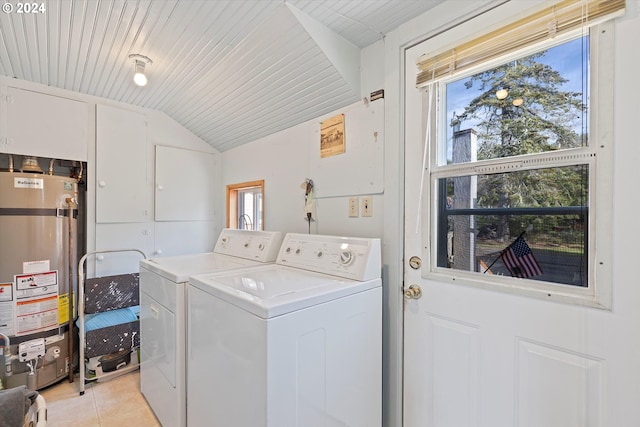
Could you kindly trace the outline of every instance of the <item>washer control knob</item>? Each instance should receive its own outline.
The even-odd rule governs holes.
[[[345,250],[341,252],[340,257],[340,264],[343,265],[349,265],[353,260],[354,256],[352,252],[347,250]]]

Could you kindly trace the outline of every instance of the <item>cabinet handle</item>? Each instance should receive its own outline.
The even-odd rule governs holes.
[[[106,181],[105,181],[102,180],[98,182],[98,186],[102,188],[106,187],[107,184]]]
[[[158,185],[157,187],[158,191],[162,191],[164,189],[163,185]]]

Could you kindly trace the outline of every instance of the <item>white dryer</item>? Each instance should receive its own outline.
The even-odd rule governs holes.
[[[185,298],[188,275],[217,271],[226,271],[250,268],[274,262],[282,241],[282,233],[278,232],[224,229],[219,236],[213,252],[207,253],[143,260],[140,264],[140,325],[141,391],[163,426],[186,427],[186,363],[185,359],[186,347],[186,315]]]
[[[347,426],[356,427],[375,427],[381,425],[382,388],[382,300],[380,240],[373,239],[297,234],[287,234],[283,241],[276,263],[241,271],[191,276],[187,289],[187,335],[188,345],[187,396],[188,426],[279,427]]]

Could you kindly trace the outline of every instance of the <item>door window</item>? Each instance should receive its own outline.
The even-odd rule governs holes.
[[[444,77],[429,84],[424,97],[429,113],[427,124],[429,187],[429,244],[424,248],[431,248],[427,273],[464,283],[494,287],[549,298],[555,298],[603,307],[608,306],[607,280],[597,281],[599,267],[610,263],[610,254],[595,253],[596,242],[606,238],[611,225],[605,221],[596,222],[595,205],[611,203],[606,171],[610,168],[611,137],[594,133],[593,129],[608,127],[608,115],[598,116],[597,112],[607,103],[610,84],[601,78],[607,66],[600,61],[589,32],[579,31],[562,39],[544,42],[478,68],[472,73]],[[593,81],[592,75],[598,75],[599,81]]]

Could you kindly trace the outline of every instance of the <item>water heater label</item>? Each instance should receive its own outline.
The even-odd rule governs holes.
[[[41,261],[35,261],[23,262],[23,273],[35,273],[46,272],[50,270],[50,260],[43,260]]]
[[[33,178],[16,177],[14,180],[14,188],[23,188],[40,189],[44,189],[44,179],[40,178]]]
[[[11,301],[13,300],[12,283],[0,283],[0,302],[4,302]]]
[[[38,293],[46,294],[50,293],[52,288],[55,287],[55,291],[57,295],[57,288],[58,282],[57,271],[48,271],[50,272],[45,272],[33,274],[29,274],[15,275],[16,288],[18,292],[19,299],[22,291],[28,292],[23,296],[29,296]]]
[[[0,333],[10,336],[15,334],[14,315],[13,287],[13,283],[0,283]]]

